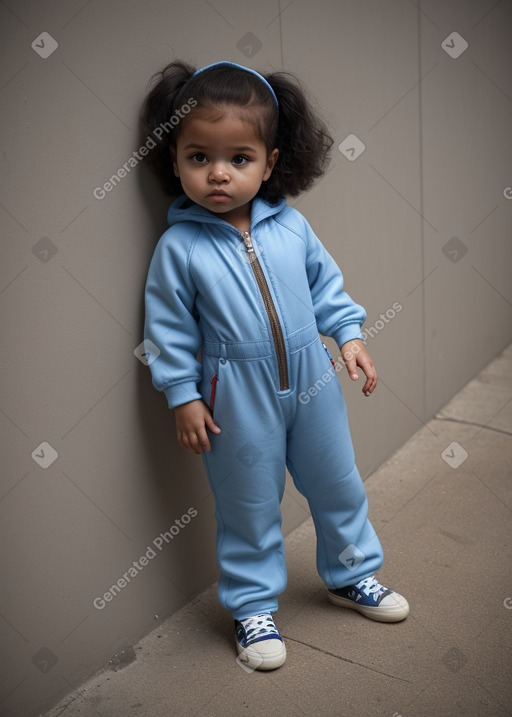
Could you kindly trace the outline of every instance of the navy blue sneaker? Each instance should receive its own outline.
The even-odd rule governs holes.
[[[373,575],[360,581],[356,584],[328,591],[329,600],[336,605],[357,610],[365,616],[376,621],[387,622],[397,622],[406,618],[409,612],[409,606],[407,600],[401,595],[381,585]]]
[[[239,656],[237,660],[246,671],[259,670],[269,670],[279,668],[286,660],[286,650],[283,640],[276,627],[271,613],[265,613],[240,620],[235,620],[235,629],[237,649]]]

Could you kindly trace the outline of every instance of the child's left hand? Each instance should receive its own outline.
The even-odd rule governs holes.
[[[363,343],[360,339],[354,339],[342,345],[340,351],[343,360],[347,368],[350,377],[353,381],[358,379],[357,366],[361,368],[367,379],[362,389],[365,396],[369,396],[376,388],[378,379],[374,364]]]

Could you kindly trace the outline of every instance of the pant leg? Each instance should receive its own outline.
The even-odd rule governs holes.
[[[374,573],[382,565],[383,555],[379,540],[368,518],[368,504],[365,490],[356,465],[344,398],[336,375],[320,340],[297,355],[297,403],[293,424],[289,433],[287,451],[287,465],[297,488],[308,500],[317,533],[317,569],[328,588],[337,588],[352,584]]]
[[[219,601],[237,620],[262,612],[273,612],[277,610],[277,596],[285,590],[287,578],[285,565],[280,506],[285,484],[286,429],[281,413],[272,375],[266,360],[240,361],[220,358],[213,367],[211,358],[206,360],[203,368],[207,377],[214,371],[218,374],[213,414],[223,433],[216,435],[210,434],[211,451],[202,455],[215,502],[217,525],[217,559],[221,574],[218,586]],[[209,390],[209,377],[204,384],[204,398]]]

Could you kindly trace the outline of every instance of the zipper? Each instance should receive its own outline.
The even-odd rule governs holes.
[[[281,391],[289,389],[289,381],[287,364],[285,343],[278,315],[263,271],[255,252],[249,232],[241,233],[245,246],[249,261],[251,265],[265,306],[271,329],[277,358],[280,389]]]

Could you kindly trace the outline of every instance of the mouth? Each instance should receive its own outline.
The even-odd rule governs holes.
[[[220,190],[216,190],[208,195],[209,198],[215,202],[222,202],[220,203],[227,201],[231,198],[227,193]]]

